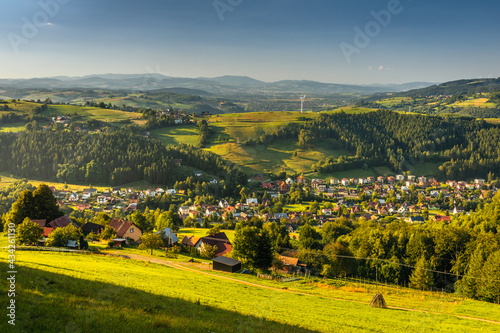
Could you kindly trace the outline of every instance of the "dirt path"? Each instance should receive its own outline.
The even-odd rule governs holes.
[[[242,284],[280,292],[284,292],[307,296],[317,297],[349,302],[364,304],[368,305],[369,303],[361,301],[339,298],[323,295],[318,295],[292,290],[267,286],[249,282],[242,280],[214,274],[207,272],[193,269],[168,260],[140,255],[134,254],[115,252],[108,252],[117,255],[125,255],[133,260],[146,261],[168,266],[173,268],[205,275],[215,278],[222,279]],[[487,319],[458,315],[457,315],[414,309],[400,307],[388,306],[389,309],[423,313],[427,313],[450,316],[463,319],[485,322],[500,325],[500,321],[496,321]]]

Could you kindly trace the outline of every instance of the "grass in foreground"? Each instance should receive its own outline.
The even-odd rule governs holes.
[[[313,295],[309,296],[259,288],[192,272],[182,271],[159,265],[118,258],[89,255],[25,252],[17,251],[18,323],[15,331],[45,332],[60,331],[82,332],[90,330],[135,332],[157,330],[167,332],[301,332],[311,331],[328,332],[374,331],[378,332],[447,331],[467,332],[494,331],[500,329],[498,325],[483,322],[461,319],[447,315],[396,310],[372,309],[365,303],[350,302]],[[0,266],[6,272],[6,252],[2,250]],[[474,302],[479,312],[493,305]],[[1,331],[5,331],[6,321],[1,321]],[[6,291],[6,285],[2,283],[2,292]],[[240,278],[236,274],[229,277]]]

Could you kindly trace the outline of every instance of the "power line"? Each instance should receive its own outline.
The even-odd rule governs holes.
[[[490,281],[499,282],[500,284],[500,279],[491,279],[479,277],[474,277],[465,275],[455,274],[447,272],[440,271],[424,268],[420,268],[398,262],[391,261],[386,259],[375,258],[361,257],[349,256],[337,255],[333,255],[339,258],[345,258],[361,260],[369,260],[386,262],[392,264],[397,264],[397,265],[410,268],[423,270],[435,273],[440,274],[448,275],[463,278],[474,279],[479,280]]]

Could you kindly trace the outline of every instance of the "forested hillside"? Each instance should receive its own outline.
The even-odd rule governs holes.
[[[141,180],[154,184],[166,184],[185,179],[184,174],[176,164],[174,159],[182,159],[184,164],[198,169],[208,171],[236,185],[246,180],[246,175],[230,164],[223,161],[216,155],[184,145],[176,147],[172,146],[166,147],[158,141],[151,140],[135,132],[137,128],[125,127],[124,129],[93,133],[68,129],[42,131],[35,128],[17,135],[0,133],[0,171],[7,171],[20,176],[41,179],[56,179],[61,182],[109,183],[115,185]]]
[[[343,148],[353,152],[356,156],[341,156],[337,159],[329,158],[314,165],[313,170],[322,172],[342,171],[357,168],[377,166],[388,166],[395,172],[406,170],[412,165],[427,161],[439,163],[441,176],[445,178],[466,178],[479,176],[484,177],[485,171],[500,174],[500,127],[467,117],[444,117],[417,115],[408,115],[387,111],[378,111],[364,114],[351,114],[345,113],[323,114],[316,120],[303,123],[292,123],[277,129],[272,133],[257,139],[256,142],[266,142],[270,136],[277,139],[297,138],[300,146],[313,148],[316,143],[328,138],[333,140],[331,144],[334,149]]]
[[[491,202],[487,204],[475,214],[469,216],[465,215],[455,220],[449,225],[444,222],[431,222],[420,225],[413,225],[397,220],[385,225],[372,221],[361,219],[354,222],[343,218],[323,224],[320,233],[307,225],[300,230],[300,243],[299,260],[331,276],[350,275],[399,284],[406,284],[418,289],[443,288],[457,291],[468,297],[499,303],[500,297],[500,195],[496,195]]]

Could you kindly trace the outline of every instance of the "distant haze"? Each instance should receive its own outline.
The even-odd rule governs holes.
[[[167,88],[185,89],[183,93],[199,95],[209,95],[213,94],[222,95],[245,94],[295,94],[299,92],[317,95],[330,95],[346,93],[367,94],[382,92],[398,92],[427,87],[434,84],[427,82],[413,82],[401,84],[384,84],[362,85],[334,84],[314,81],[286,80],[274,82],[265,82],[244,76],[223,76],[211,78],[187,78],[166,76],[159,74],[104,74],[79,77],[70,77],[64,76],[44,78],[20,79],[0,79],[0,87],[7,89],[70,89],[77,88],[123,90],[161,90]]]

